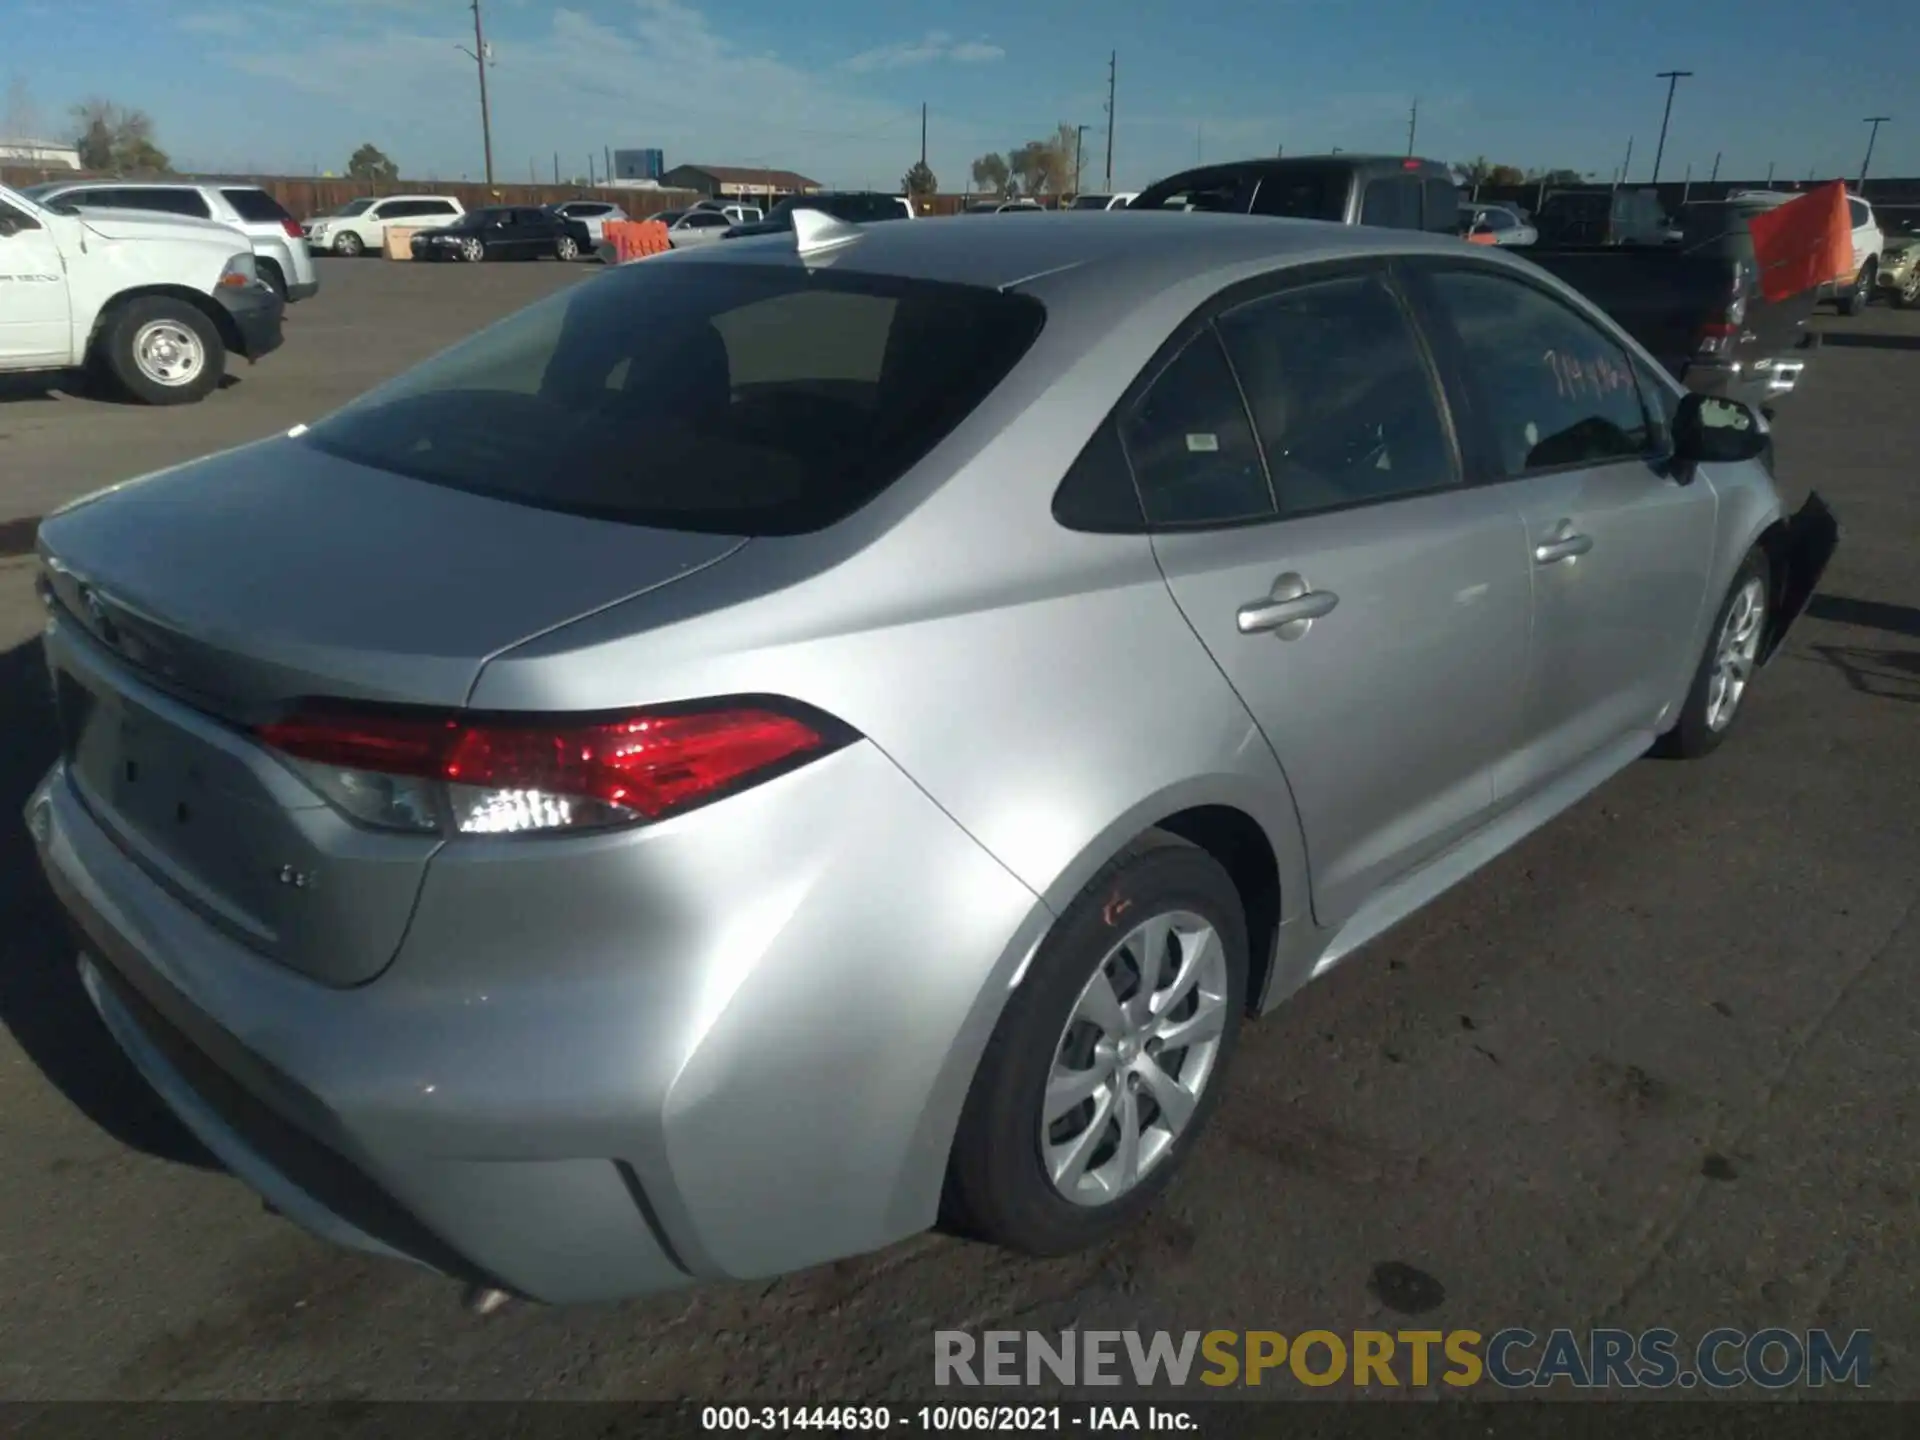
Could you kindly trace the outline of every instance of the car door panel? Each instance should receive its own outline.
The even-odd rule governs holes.
[[[1711,486],[1703,481],[1684,487],[1641,460],[1630,461],[1521,480],[1512,487],[1526,523],[1533,564],[1534,646],[1521,722],[1522,745],[1503,767],[1496,787],[1502,796],[1522,797],[1628,733],[1657,727],[1696,659],[1692,645],[1713,548],[1716,519]]]
[[[1227,308],[1154,381],[1121,424],[1159,561],[1180,610],[1253,714],[1287,774],[1306,839],[1315,920],[1336,926],[1384,883],[1438,853],[1485,821],[1494,801],[1493,772],[1514,727],[1527,645],[1530,597],[1524,526],[1505,487],[1462,488],[1450,421],[1410,318],[1379,265],[1325,266],[1267,294]]]
[[[19,227],[10,235],[0,236],[0,364],[21,365],[43,361],[65,363],[72,358],[70,299],[65,263],[53,235],[35,218],[0,202],[0,215]]]
[[[1494,770],[1513,726],[1527,649],[1529,596],[1524,527],[1500,488],[1484,488],[1210,534],[1157,534],[1154,548],[1180,609],[1260,723],[1288,778],[1306,838],[1316,920],[1337,926],[1377,887],[1437,853],[1481,824],[1494,802]],[[1306,590],[1338,597],[1333,607],[1292,637],[1239,630],[1242,608],[1266,598],[1282,575],[1296,575]]]
[[[1609,324],[1520,272],[1448,261],[1417,264],[1415,287],[1447,361],[1458,368],[1471,394],[1474,463],[1480,478],[1503,483],[1525,523],[1533,599],[1532,638],[1514,748],[1495,776],[1499,803],[1516,803],[1635,732],[1655,733],[1697,659],[1695,638],[1715,550],[1716,494],[1704,476],[1684,485],[1664,465],[1667,416],[1650,412],[1644,386],[1655,365],[1634,353]]]

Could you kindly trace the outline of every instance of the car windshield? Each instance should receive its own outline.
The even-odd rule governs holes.
[[[999,384],[1040,333],[1046,312],[1034,298],[977,287],[795,266],[721,264],[701,267],[627,266],[521,311],[315,424],[300,441],[348,461],[540,508],[640,525],[732,535],[798,534],[833,524],[881,492],[939,442]]]
[[[44,208],[58,214],[78,215],[78,208],[69,201],[50,198],[60,187],[58,182],[38,184],[20,189],[18,193],[32,200]]]
[[[350,218],[365,213],[374,203],[372,199],[362,198],[349,201],[329,213],[332,218]]]

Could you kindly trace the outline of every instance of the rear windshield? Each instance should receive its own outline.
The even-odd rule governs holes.
[[[1247,213],[1260,177],[1244,169],[1190,171],[1163,181],[1143,192],[1129,208]]]
[[[254,223],[276,223],[293,219],[290,213],[268,192],[256,188],[222,189],[222,194],[243,221]]]
[[[1078,209],[1105,210],[1110,204],[1114,197],[1104,194],[1084,194],[1076,197],[1071,208]]]
[[[303,441],[337,457],[436,483],[547,509],[660,528],[738,535],[799,534],[834,524],[881,492],[941,440],[995,388],[1028,349],[1045,321],[1037,300],[986,289],[788,265],[707,264],[627,266],[519,312],[312,426]]]
[[[1724,256],[1746,260],[1754,258],[1748,222],[1754,215],[1764,213],[1768,207],[1737,202],[1707,202],[1687,205],[1681,212],[1682,249],[1688,253]]]

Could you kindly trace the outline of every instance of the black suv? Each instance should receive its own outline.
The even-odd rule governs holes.
[[[1201,210],[1308,219],[1453,234],[1458,230],[1460,193],[1449,165],[1421,158],[1339,154],[1323,156],[1248,160],[1200,167],[1161,180],[1142,192],[1127,208]]]

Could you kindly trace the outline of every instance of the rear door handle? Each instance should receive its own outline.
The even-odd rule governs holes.
[[[1588,553],[1594,547],[1591,537],[1579,534],[1563,534],[1555,539],[1536,546],[1533,553],[1536,564],[1547,565]]]
[[[1305,634],[1313,621],[1331,612],[1339,601],[1334,592],[1312,590],[1300,575],[1290,572],[1276,579],[1268,598],[1243,605],[1237,611],[1237,627],[1242,634],[1273,633],[1282,640],[1296,639]]]

